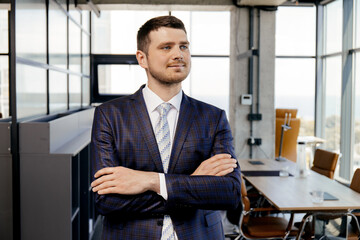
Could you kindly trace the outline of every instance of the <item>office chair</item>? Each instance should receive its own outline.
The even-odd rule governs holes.
[[[342,231],[347,230],[347,240],[359,240],[360,238],[360,228],[359,224],[360,216],[360,210],[355,210],[345,213],[320,213],[316,214],[318,220],[322,221],[323,227],[322,233],[324,237],[326,237],[325,230],[325,224],[328,224],[330,220],[347,216],[351,216],[351,220],[350,224],[345,224],[348,222],[344,222],[343,225],[344,226],[348,225],[346,230],[343,226]],[[360,193],[360,168],[358,168],[355,172],[350,185],[350,188],[355,191]],[[308,214],[305,218],[304,216],[305,222],[303,219],[303,221],[299,227],[301,233],[305,230],[306,233],[305,226],[306,224],[308,219],[312,216],[312,214]],[[313,236],[316,233],[312,232]],[[312,226],[310,226],[311,230]]]
[[[332,179],[334,178],[334,174],[337,163],[339,156],[339,154],[321,149],[316,149],[314,157],[313,165],[311,169],[312,170],[329,178]]]
[[[354,215],[351,211],[347,212],[323,212],[307,213],[304,217],[299,228],[299,234],[302,235],[304,234],[305,226],[308,224],[313,224],[312,235],[311,239],[321,240],[334,239],[345,239],[350,240],[348,239],[353,239],[349,233],[348,235],[347,217],[351,217],[356,223],[355,227],[359,233],[360,230],[358,221]],[[354,239],[360,239],[360,235],[355,236],[353,233]],[[312,221],[309,220],[312,219]]]
[[[280,156],[292,161],[296,163],[297,153],[297,139],[299,135],[300,125],[300,119],[296,117],[297,109],[276,109],[276,113],[275,136],[275,158]],[[285,124],[285,120],[289,125],[290,129],[286,130],[283,134],[282,144],[281,149],[281,153],[278,151],[280,150],[282,126]],[[290,123],[288,122],[290,117]],[[285,118],[286,115],[286,120]]]
[[[351,212],[354,216],[351,221],[350,224],[349,229],[350,227],[348,239],[360,239],[360,230],[359,226],[360,216],[360,209],[356,209]],[[360,168],[357,168],[352,178],[352,180],[350,186],[351,189],[359,193],[360,193]]]
[[[297,230],[293,226],[293,222],[294,214],[291,214],[290,219],[288,220],[282,217],[266,216],[256,216],[258,212],[272,212],[270,211],[278,212],[274,207],[262,208],[250,208],[250,201],[247,195],[246,185],[245,187],[244,179],[242,179],[242,186],[241,190],[243,209],[242,213],[240,217],[240,224],[239,226],[240,234],[231,234],[224,236],[234,240],[242,239],[285,239],[290,236],[297,236]]]
[[[353,176],[350,186],[351,189],[359,193],[360,193],[360,168],[357,168]]]

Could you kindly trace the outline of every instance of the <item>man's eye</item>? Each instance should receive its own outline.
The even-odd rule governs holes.
[[[169,46],[165,46],[161,49],[168,50],[171,48]]]
[[[180,46],[180,49],[183,50],[187,50],[188,48],[188,46],[184,45]]]

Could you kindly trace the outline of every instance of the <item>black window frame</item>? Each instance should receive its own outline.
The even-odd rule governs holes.
[[[127,96],[127,94],[100,94],[99,92],[98,65],[138,65],[137,58],[136,60],[136,55],[118,54],[90,54],[90,58],[91,90],[91,103],[102,103],[113,99],[118,97]]]

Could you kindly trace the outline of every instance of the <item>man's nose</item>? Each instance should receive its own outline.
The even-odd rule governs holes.
[[[184,56],[182,55],[184,54],[182,50],[180,48],[176,48],[174,49],[173,58],[177,60],[182,60]]]

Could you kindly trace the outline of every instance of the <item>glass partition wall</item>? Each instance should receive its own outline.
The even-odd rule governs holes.
[[[8,29],[9,24],[8,20],[9,18],[9,14],[8,10],[4,9],[0,9],[0,119],[4,118],[8,118],[10,116],[9,103],[9,46],[8,42],[9,36],[9,27]]]
[[[337,0],[324,6],[324,34],[323,51],[324,55],[322,56],[324,73],[323,77],[324,89],[324,100],[323,104],[324,112],[324,130],[326,142],[325,142],[324,146],[327,150],[340,152],[340,127],[341,109],[342,65],[341,61],[342,41],[342,0]]]
[[[360,167],[359,156],[360,151],[359,147],[360,137],[359,122],[360,106],[358,98],[359,94],[359,84],[357,73],[359,66],[357,62],[359,49],[358,39],[359,31],[359,0],[346,1],[340,0],[336,0],[318,7],[318,20],[319,24],[318,39],[318,54],[319,64],[318,69],[322,69],[321,74],[318,78],[321,88],[316,90],[319,97],[318,108],[317,110],[322,117],[316,121],[316,131],[320,137],[325,138],[326,142],[322,147],[330,151],[338,152],[341,156],[336,169],[335,176],[343,179],[350,180],[355,170]]]
[[[300,135],[305,136],[310,136],[314,135],[315,114],[315,65],[316,31],[316,6],[309,6],[293,7],[285,6],[278,8],[276,15],[276,49],[275,72],[275,108],[293,108],[298,109],[297,117],[301,119]]]
[[[51,114],[73,110],[88,106],[90,103],[90,83],[90,65],[90,15],[88,11],[83,11],[75,7],[74,3],[67,4],[66,0],[40,0],[32,3],[26,0],[16,1],[16,50],[17,64],[16,68],[17,88],[17,114],[19,119],[33,116]]]

